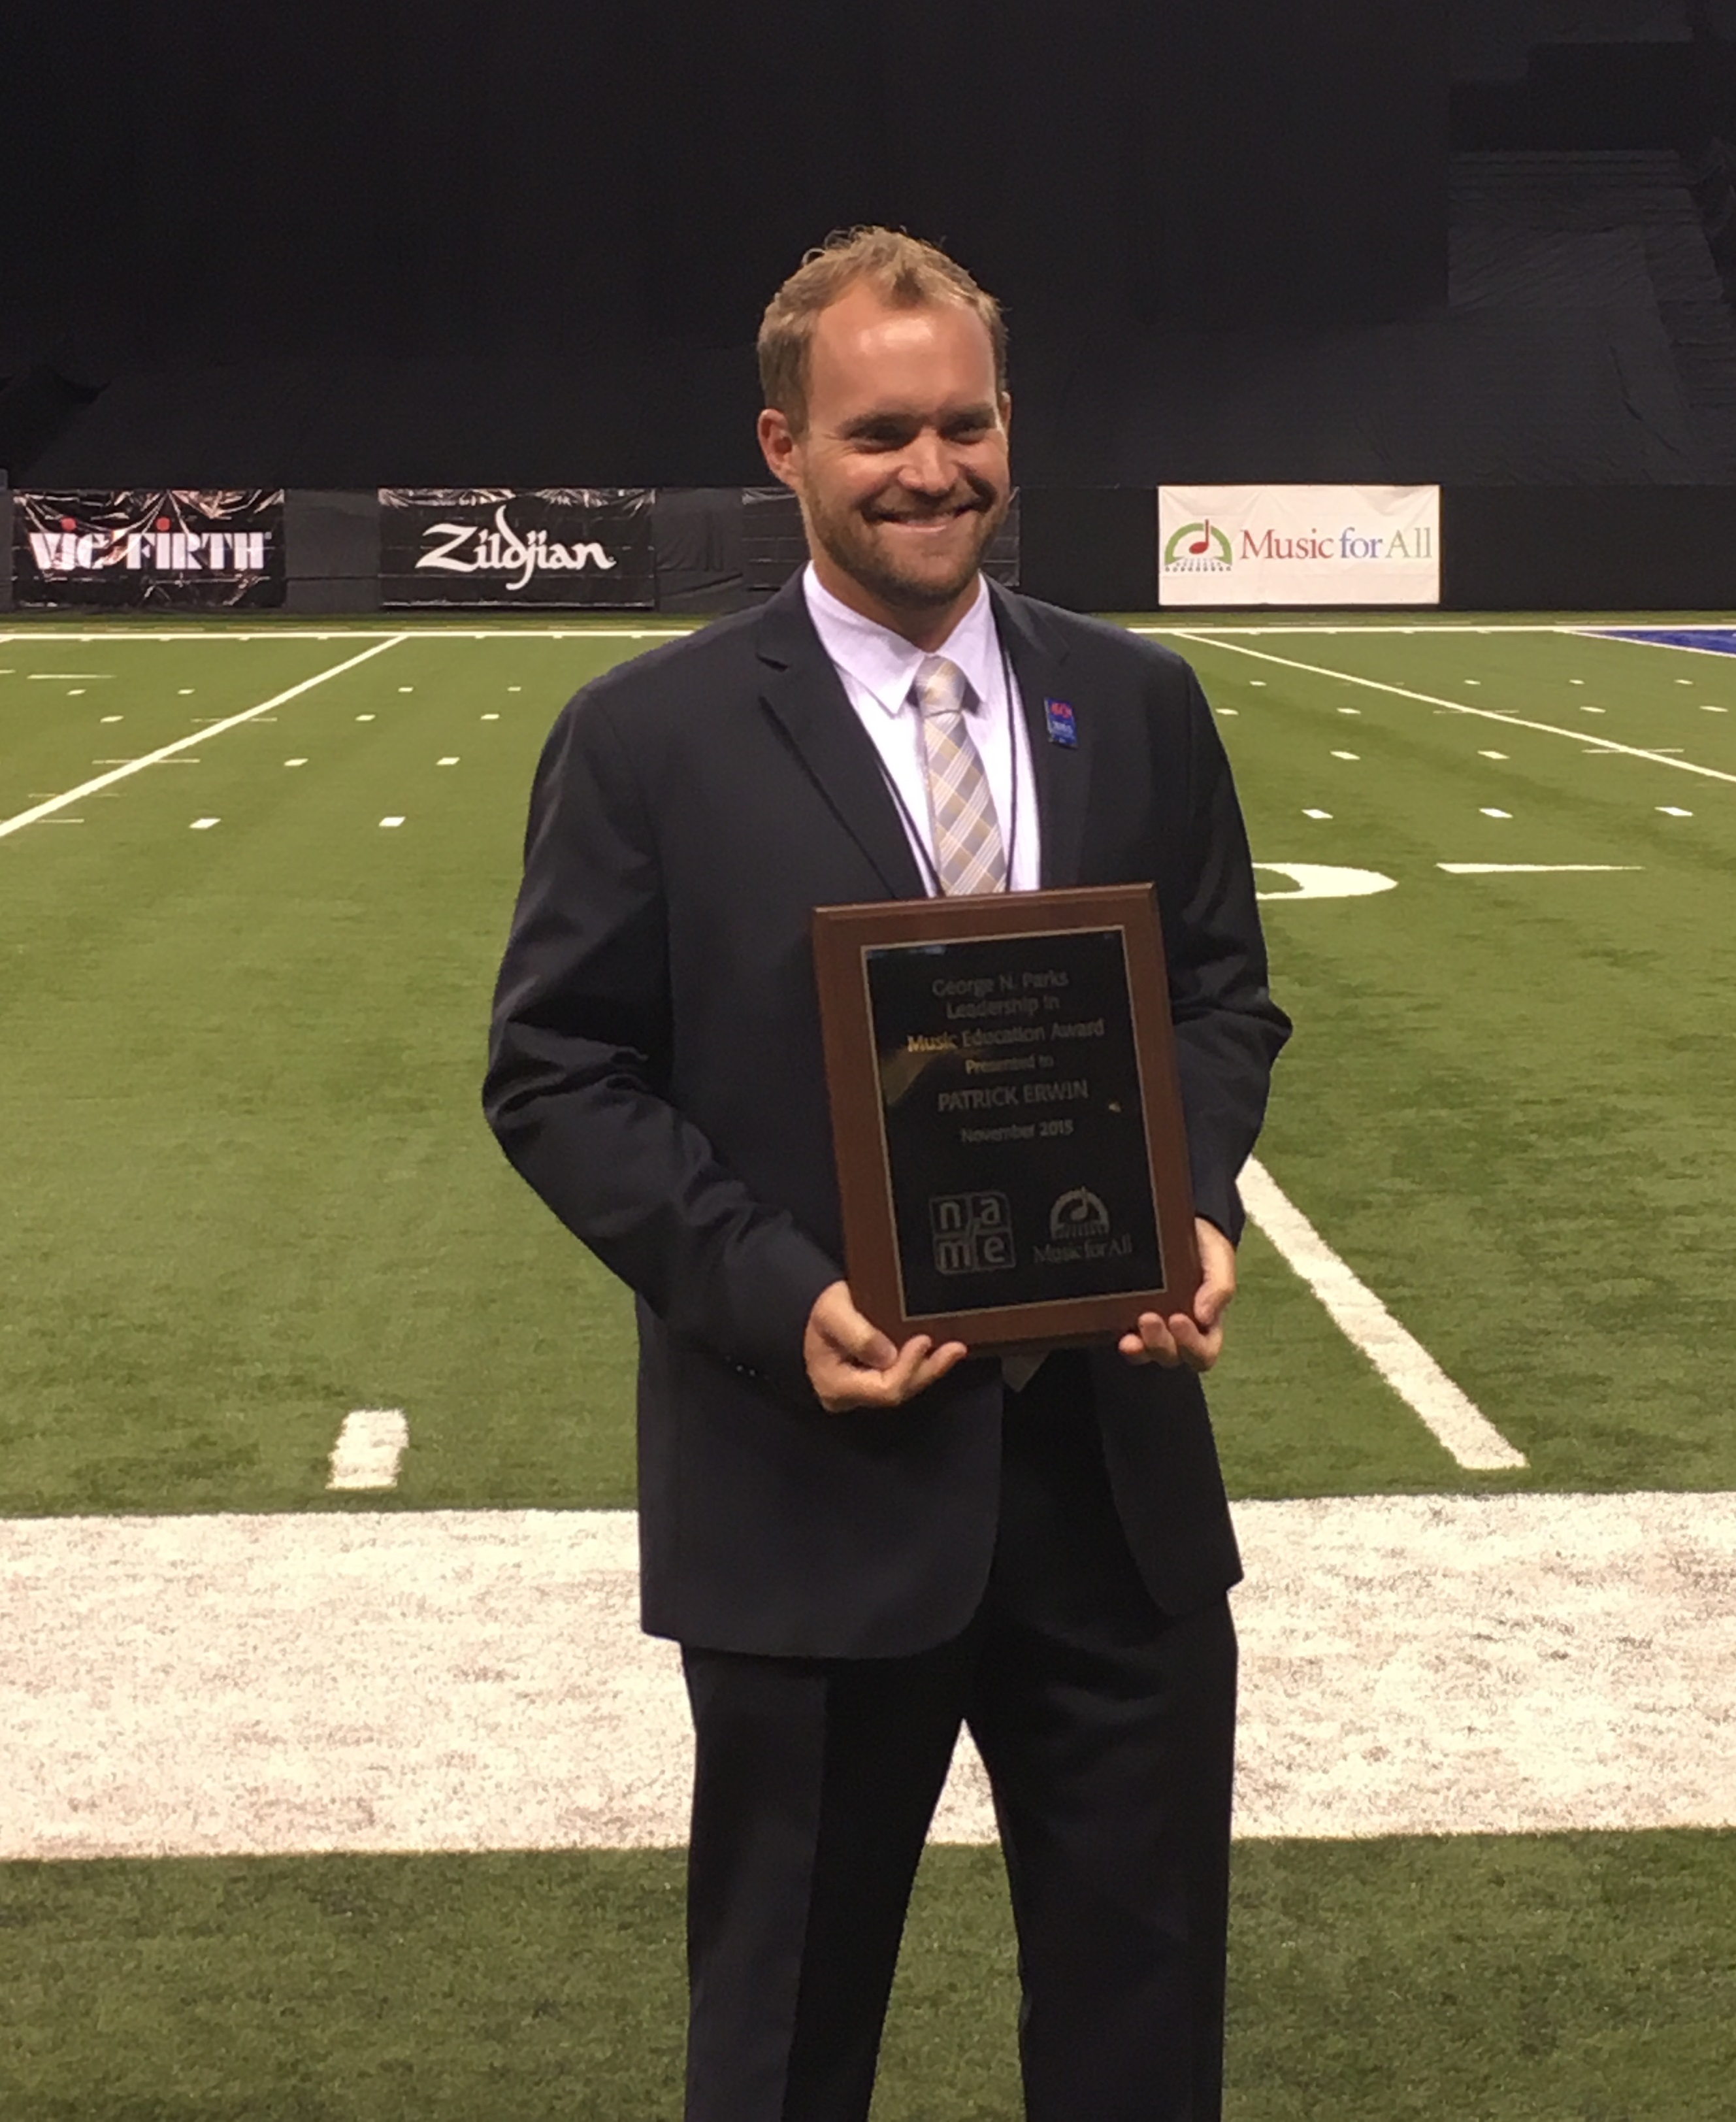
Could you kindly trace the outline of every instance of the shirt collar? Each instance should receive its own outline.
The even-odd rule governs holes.
[[[973,708],[987,703],[999,662],[998,641],[987,582],[979,576],[977,597],[938,651],[922,651],[897,633],[849,608],[824,587],[810,561],[804,570],[803,589],[809,614],[830,661],[868,693],[889,715],[896,716],[907,706],[917,669],[930,652],[945,656],[959,667],[971,688]]]

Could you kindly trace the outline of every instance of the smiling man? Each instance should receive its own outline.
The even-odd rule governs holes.
[[[981,595],[980,559],[1006,516],[1010,496],[1004,341],[997,311],[973,289],[957,288],[961,299],[894,307],[870,278],[850,277],[855,260],[842,248],[823,253],[779,293],[763,326],[763,381],[770,404],[759,417],[759,439],[771,470],[800,498],[816,579],[833,598],[924,648],[938,646]]]
[[[623,666],[582,690],[555,725],[534,789],[523,884],[498,989],[486,1107],[506,1153],[558,1215],[637,1294],[642,1600],[646,1628],[680,1643],[698,1742],[688,1894],[688,2122],[864,2122],[912,1874],[961,1723],[973,1731],[993,1785],[1020,1946],[1020,2055],[1032,2122],[1203,2122],[1219,2115],[1235,1648],[1225,1595],[1239,1570],[1198,1376],[1218,1356],[1241,1221],[1234,1176],[1253,1142],[1286,1020],[1270,999],[1247,848],[1227,765],[1197,683],[1179,659],[1122,631],[989,588],[980,564],[1010,498],[1004,334],[997,306],[952,259],[910,237],[870,228],[813,253],[768,306],[760,337],[766,460],[800,498],[811,562],[769,605]],[[1154,884],[1164,930],[1205,1280],[1189,1314],[1132,1320],[1118,1348],[1057,1351],[1031,1375],[917,1337],[898,1348],[856,1307],[841,1269],[842,1243],[809,933],[816,904],[1126,881]]]

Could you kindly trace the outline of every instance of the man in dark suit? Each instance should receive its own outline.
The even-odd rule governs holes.
[[[765,456],[801,500],[812,564],[768,605],[621,666],[581,690],[555,724],[534,788],[523,884],[497,992],[486,1109],[508,1156],[555,1212],[637,1295],[643,1619],[681,1644],[698,1742],[689,1883],[688,2122],[863,2122],[912,1877],[962,1720],[970,1725],[993,1784],[1020,1945],[1020,2057],[1034,2122],[1197,2122],[1219,2114],[1235,1646],[1225,1596],[1240,1573],[1197,1373],[1217,1357],[1241,1220],[1234,1177],[1255,1137],[1286,1020],[1270,1000],[1246,844],[1225,760],[1196,680],[1178,658],[1122,630],[987,587],[978,563],[1009,502],[1003,334],[996,306],[950,259],[910,238],[868,230],[814,255],[772,301],[761,334]],[[1150,881],[1162,918],[1205,1279],[1189,1314],[1131,1320],[1118,1348],[1054,1353],[1032,1375],[918,1338],[895,1348],[847,1288],[809,936],[815,905],[974,890]]]

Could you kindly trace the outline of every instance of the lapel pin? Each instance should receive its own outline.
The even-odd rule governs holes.
[[[1071,705],[1062,701],[1046,699],[1043,703],[1048,736],[1050,742],[1065,748],[1076,748],[1077,736],[1074,711]]]

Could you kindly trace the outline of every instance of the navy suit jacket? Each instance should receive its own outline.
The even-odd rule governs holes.
[[[554,724],[533,787],[524,876],[497,989],[484,1107],[506,1155],[553,1211],[637,1295],[642,1601],[646,1628],[694,1645],[774,1655],[869,1657],[914,1652],[959,1633],[980,1601],[995,1540],[1003,1391],[998,1364],[974,1359],[896,1412],[826,1413],[805,1378],[802,1332],[815,1297],[842,1274],[841,1228],[809,932],[815,905],[922,896],[924,886],[874,750],[809,619],[799,577],[769,603],[623,664],[581,689]],[[1259,1129],[1271,1065],[1289,1027],[1270,998],[1247,845],[1226,760],[1195,676],[1180,658],[1143,638],[996,589],[995,615],[1031,728],[1046,886],[1153,881],[1162,919],[1197,1209],[1237,1238],[1235,1176]],[[1086,1359],[1080,1419],[1099,1422],[1116,1503],[1136,1560],[1160,1606],[1186,1612],[1236,1582],[1240,1570],[1200,1382],[1188,1372],[1130,1367],[1111,1348]],[[1072,706],[1077,745],[1048,741],[1044,699]]]

